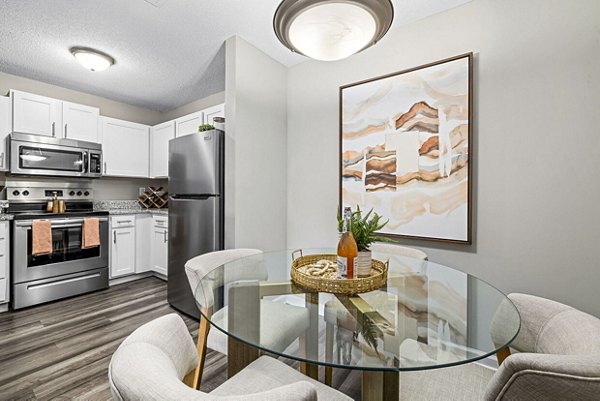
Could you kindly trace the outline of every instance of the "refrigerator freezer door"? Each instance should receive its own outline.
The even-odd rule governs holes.
[[[174,194],[203,195],[221,193],[223,174],[222,168],[223,148],[223,131],[213,130],[176,138],[169,141],[169,193]]]
[[[168,301],[173,307],[197,319],[199,313],[185,270],[185,262],[194,257],[209,252],[222,249],[221,216],[221,198],[212,196],[202,199],[187,199],[169,198],[169,214],[168,287]]]

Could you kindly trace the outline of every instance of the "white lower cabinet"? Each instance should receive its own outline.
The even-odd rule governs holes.
[[[166,215],[136,214],[138,215],[127,215],[111,216],[110,223],[111,238],[109,270],[111,279],[128,275],[149,272],[154,272],[158,273],[166,278],[167,274],[168,254],[168,219]]]
[[[151,270],[166,276],[167,275],[168,255],[168,225],[166,216],[153,216],[153,223],[151,243]]]
[[[135,223],[136,233],[136,262],[135,273],[138,274],[151,271],[151,246],[152,246],[149,233],[152,233],[153,223],[153,216],[149,214],[137,214]]]
[[[10,299],[9,288],[10,276],[9,278],[10,271],[9,260],[10,262],[9,251],[9,221],[2,221],[0,224],[0,304],[7,303]]]
[[[135,273],[136,253],[136,244],[135,215],[127,215],[123,216],[115,216],[111,217],[111,232],[110,263],[109,268],[111,278],[119,277]]]

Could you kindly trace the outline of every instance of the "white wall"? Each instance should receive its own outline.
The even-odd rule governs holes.
[[[286,112],[286,81],[287,71],[285,67],[239,37],[232,37],[226,41],[226,119],[227,123],[226,158],[226,247],[250,247],[266,250],[284,249],[286,245]]]
[[[474,145],[474,242],[472,246],[440,245],[430,242],[402,242],[425,249],[431,259],[473,274],[508,292],[520,291],[553,298],[600,316],[600,263],[597,251],[600,238],[600,132],[595,118],[600,101],[600,2],[596,0],[569,2],[558,0],[477,0],[465,5],[394,30],[374,47],[343,61],[331,63],[308,61],[288,70],[288,139],[287,150],[288,248],[334,246],[336,242],[335,216],[338,199],[338,89],[341,85],[416,66],[470,51],[475,52]]]

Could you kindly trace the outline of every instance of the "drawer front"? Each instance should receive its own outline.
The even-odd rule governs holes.
[[[113,229],[125,227],[133,227],[135,224],[135,215],[124,215],[122,216],[115,216],[111,217],[111,224]]]
[[[164,228],[168,227],[168,217],[166,216],[153,216],[153,222],[155,227],[164,227]]]
[[[13,304],[13,309],[18,309],[46,302],[86,293],[102,289],[108,288],[108,268],[102,268],[84,272],[24,283],[14,285]]]

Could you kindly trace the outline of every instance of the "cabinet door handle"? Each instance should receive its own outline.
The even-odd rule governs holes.
[[[4,158],[5,154],[3,151],[0,155],[0,160],[1,162],[0,167],[4,168]]]
[[[55,125],[56,125],[54,121],[52,124],[52,136],[55,137]]]
[[[64,133],[65,138],[67,138],[67,128],[68,124],[65,124]]]
[[[165,243],[168,241],[167,236],[168,232],[166,230],[163,232],[164,242]]]
[[[104,162],[104,174],[106,174],[107,170],[107,164],[108,163]]]
[[[116,244],[116,230],[113,230],[113,243]]]

